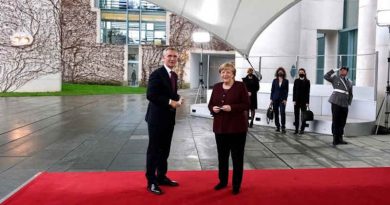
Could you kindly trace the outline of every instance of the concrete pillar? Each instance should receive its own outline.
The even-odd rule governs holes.
[[[377,2],[370,0],[360,0],[359,3],[358,31],[357,50],[356,78],[356,86],[369,86],[373,87],[375,84],[375,67],[376,59],[374,54],[375,52],[376,26],[375,18],[376,14]]]
[[[338,31],[324,31],[325,35],[325,55],[324,70],[324,74],[328,72],[328,71],[337,67],[337,61],[338,41]],[[328,81],[323,81],[326,82]]]
[[[386,89],[388,72],[390,72],[388,69],[388,65],[387,58],[389,57],[390,53],[389,54],[390,48],[390,34],[388,28],[384,27],[378,27],[377,25],[376,30],[376,51],[378,51],[378,73],[377,92],[378,96],[377,101],[377,109],[379,109],[380,104],[385,96],[386,94]],[[386,0],[378,0],[377,6],[377,10],[390,10],[390,1]],[[383,124],[384,119],[382,115],[382,119],[380,120],[380,124]]]

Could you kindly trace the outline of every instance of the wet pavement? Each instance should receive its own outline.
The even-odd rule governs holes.
[[[73,171],[95,171],[144,170],[147,145],[148,141],[147,126],[144,120],[147,104],[146,95],[102,95],[96,96],[34,97],[0,97],[0,199],[4,197],[39,172],[44,171],[66,172]],[[377,135],[354,137],[344,137],[350,144],[336,147],[331,146],[332,137],[327,135],[312,133],[306,133],[302,135],[294,135],[292,130],[288,130],[286,134],[276,133],[273,128],[256,126],[248,132],[245,154],[245,169],[289,169],[312,168],[355,167],[375,167],[390,166],[390,135]],[[180,90],[186,101],[185,106],[178,110],[177,118],[169,162],[169,170],[212,170],[217,168],[217,154],[211,119],[193,117],[189,115],[189,105],[194,102],[196,91],[192,90]]]

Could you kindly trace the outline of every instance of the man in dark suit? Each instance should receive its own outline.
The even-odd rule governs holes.
[[[168,178],[166,175],[168,167],[167,160],[169,155],[172,137],[175,123],[176,109],[181,106],[182,100],[177,93],[177,77],[176,73],[172,71],[177,62],[178,57],[178,53],[176,49],[171,47],[164,49],[163,56],[164,65],[150,74],[147,92],[147,97],[149,103],[145,119],[148,125],[149,139],[149,143],[147,151],[146,176],[148,182],[147,189],[151,193],[159,195],[163,193],[159,185],[172,186],[178,186],[178,183]]]

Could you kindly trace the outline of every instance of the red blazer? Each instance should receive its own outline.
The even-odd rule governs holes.
[[[247,112],[249,108],[249,101],[248,92],[243,82],[235,81],[231,88],[225,91],[222,86],[222,82],[214,85],[211,97],[209,102],[208,107],[211,113],[214,117],[213,127],[213,131],[218,134],[244,133],[246,133],[248,129],[248,125]],[[231,112],[226,112],[221,110],[219,113],[214,113],[212,109],[213,106],[221,106],[224,105],[231,105]]]

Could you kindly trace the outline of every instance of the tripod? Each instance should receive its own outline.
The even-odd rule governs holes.
[[[203,47],[201,43],[201,52],[199,66],[199,84],[196,97],[195,100],[195,104],[197,103],[198,99],[199,96],[200,98],[199,103],[202,103],[203,100],[205,95],[205,91],[206,91],[203,79]]]
[[[196,99],[195,100],[195,104],[196,104],[198,100],[198,96],[199,98],[199,103],[203,103],[202,102],[204,98],[204,94],[206,89],[205,88],[204,84],[203,79],[200,79],[199,81],[199,85],[197,91]]]
[[[382,110],[385,106],[385,117],[384,121],[385,131],[387,133],[389,133],[389,116],[390,112],[389,107],[390,87],[389,79],[390,61],[390,53],[389,51],[389,56],[387,60],[388,62],[387,78],[386,95],[383,100],[380,107],[379,112],[377,116],[377,125],[375,134],[377,134],[381,120],[382,114],[383,112]],[[379,119],[378,117],[379,114]]]

